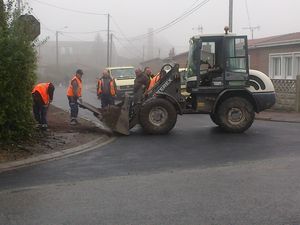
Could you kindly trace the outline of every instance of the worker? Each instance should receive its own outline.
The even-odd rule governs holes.
[[[156,75],[152,74],[152,72],[150,68],[151,67],[145,67],[144,70],[144,74],[148,76],[150,80],[151,79]]]
[[[33,105],[33,112],[35,120],[38,122],[38,127],[43,128],[41,129],[46,129],[48,128],[47,117],[47,112],[49,105],[52,101],[55,88],[53,84],[51,82],[49,83],[40,83],[35,86],[32,91]]]
[[[149,85],[147,89],[147,91],[150,91],[154,86],[161,78],[162,77],[167,73],[163,70],[162,71],[155,75],[154,76],[150,81]]]
[[[78,100],[81,104],[82,100],[82,81],[83,71],[80,69],[78,69],[75,74],[71,81],[67,90],[67,97],[68,97],[71,114],[71,119],[70,123],[71,125],[75,125],[78,124],[77,118],[78,114]]]
[[[97,95],[101,100],[101,107],[104,108],[110,105],[114,105],[114,101],[116,94],[116,85],[115,80],[111,77],[106,69],[104,71],[103,69],[102,77],[98,80],[97,89]]]
[[[140,68],[137,68],[135,71],[136,79],[135,77],[134,84],[134,103],[138,103],[140,102],[143,95],[147,89],[149,85],[150,80],[148,76],[144,74]]]

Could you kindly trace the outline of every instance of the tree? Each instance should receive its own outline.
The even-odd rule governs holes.
[[[22,30],[21,26],[17,19],[20,15],[20,11],[16,9],[15,1],[9,0],[5,2],[0,0],[0,91],[0,100],[1,104],[0,111],[0,139],[1,143],[7,143],[25,140],[32,135],[33,129],[33,121],[31,111],[32,106],[31,93],[32,88],[36,79],[36,53],[33,44]]]

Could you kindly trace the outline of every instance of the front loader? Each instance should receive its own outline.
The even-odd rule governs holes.
[[[142,100],[134,103],[133,99],[127,96],[123,102],[116,106],[112,106],[102,110],[98,114],[100,119],[113,130],[120,133],[128,135],[131,128],[139,123],[147,133],[154,134],[163,134],[167,133],[175,126],[177,119],[177,115],[187,114],[191,113],[196,114],[209,114],[213,122],[225,131],[236,133],[244,132],[251,126],[254,120],[255,114],[271,107],[275,104],[275,93],[273,85],[269,77],[261,72],[249,69],[248,54],[247,36],[238,36],[226,33],[226,34],[197,36],[191,38],[188,60],[186,91],[190,94],[186,96],[181,94],[181,81],[178,64],[170,65],[164,65],[160,72],[160,79],[151,90],[146,92],[143,96]]]

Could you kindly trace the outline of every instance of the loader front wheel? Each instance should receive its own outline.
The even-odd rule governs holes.
[[[169,132],[175,125],[177,120],[177,113],[175,108],[172,103],[165,99],[160,98],[156,98],[152,100],[151,100],[143,105],[141,109],[140,114],[139,120],[142,127],[146,133],[153,134],[165,134]]]

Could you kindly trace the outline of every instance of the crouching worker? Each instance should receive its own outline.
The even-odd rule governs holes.
[[[109,74],[107,70],[104,70],[103,73],[102,77],[98,80],[97,89],[97,95],[101,100],[101,107],[104,108],[108,106],[109,105],[114,105],[114,101],[116,94],[116,85],[115,81]]]
[[[35,120],[38,122],[38,126],[42,128],[42,129],[46,129],[48,128],[47,117],[47,112],[49,105],[52,101],[55,88],[53,84],[51,83],[39,83],[34,87],[32,91],[33,105],[33,112]]]
[[[71,125],[75,125],[78,124],[77,118],[79,109],[78,108],[78,101],[81,102],[82,102],[82,81],[83,71],[80,69],[79,68],[76,72],[76,73],[72,79],[69,86],[67,90],[67,97],[68,97],[71,114],[71,119],[70,123]]]

